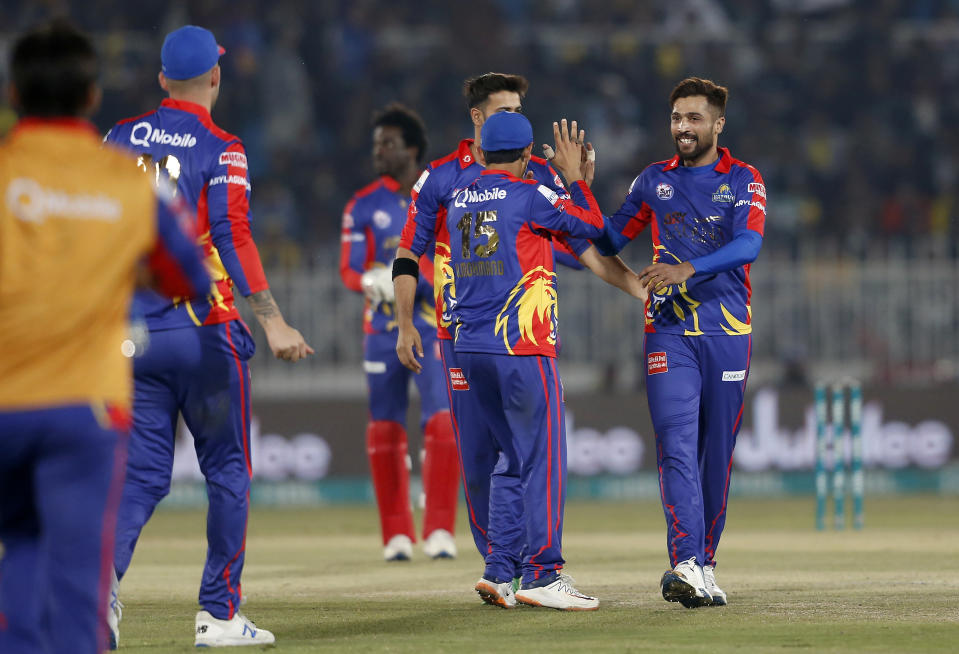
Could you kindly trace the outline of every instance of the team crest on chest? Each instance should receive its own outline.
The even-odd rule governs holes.
[[[372,218],[375,225],[380,229],[385,229],[390,226],[391,220],[391,216],[386,211],[380,210],[376,210],[373,214]]]
[[[672,198],[674,193],[674,189],[670,184],[666,183],[661,183],[656,186],[656,194],[659,200],[668,200]]]
[[[735,201],[735,197],[729,185],[723,182],[712,195],[712,202],[717,203],[730,204]]]

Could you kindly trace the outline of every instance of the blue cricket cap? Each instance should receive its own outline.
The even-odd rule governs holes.
[[[498,112],[488,117],[481,129],[481,150],[489,152],[520,149],[530,145],[533,141],[533,134],[532,127],[526,116],[520,113],[506,112]]]
[[[218,45],[212,32],[204,28],[188,24],[168,34],[165,39],[161,51],[162,72],[167,78],[175,80],[184,80],[193,78],[205,73],[214,67],[225,50],[222,46]]]

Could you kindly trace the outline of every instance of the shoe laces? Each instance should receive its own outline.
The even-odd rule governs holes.
[[[715,587],[716,585],[714,570],[713,566],[704,566],[703,569],[704,580],[705,580],[707,587]]]
[[[575,581],[573,577],[562,572],[558,577],[559,585],[558,589],[572,595],[584,595],[577,590],[574,585]]]

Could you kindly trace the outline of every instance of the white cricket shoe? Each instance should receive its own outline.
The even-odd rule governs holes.
[[[582,594],[573,586],[574,580],[567,575],[561,574],[550,585],[516,591],[516,600],[521,603],[534,606],[553,608],[561,610],[582,611],[596,610],[599,606],[599,599]]]
[[[403,534],[399,534],[392,537],[384,548],[384,560],[388,562],[395,561],[407,561],[412,559],[412,542],[410,538]]]
[[[714,566],[702,566],[703,574],[705,583],[705,587],[712,599],[711,604],[714,606],[723,606],[727,605],[727,598],[726,594],[716,583],[715,579]]]
[[[515,608],[517,603],[512,580],[507,582],[499,583],[494,582],[482,577],[476,584],[474,588],[486,604],[495,605],[507,609]]]
[[[456,557],[457,549],[452,535],[446,529],[435,529],[423,543],[423,550],[426,555],[433,559],[447,558],[451,559]]]
[[[679,563],[671,570],[665,572],[661,580],[661,590],[664,599],[671,602],[680,602],[685,608],[693,608],[712,604],[712,597],[707,590],[702,567],[696,563],[696,558],[692,557]]]
[[[200,610],[196,616],[195,647],[204,647],[249,646],[271,644],[275,642],[275,638],[272,633],[264,629],[257,628],[254,623],[237,611],[231,620],[215,619],[208,611]]]
[[[106,616],[109,629],[109,650],[115,650],[118,648],[119,638],[119,623],[122,618],[122,613],[123,605],[118,598],[118,590],[119,584],[115,569],[111,568],[111,579],[109,601]]]

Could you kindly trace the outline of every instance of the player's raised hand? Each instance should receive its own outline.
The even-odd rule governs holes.
[[[655,263],[643,269],[639,275],[639,279],[648,292],[660,294],[672,285],[680,285],[695,273],[694,267],[688,261],[677,264]]]
[[[418,374],[422,372],[422,364],[416,359],[423,358],[424,355],[421,337],[417,329],[411,325],[407,326],[400,325],[398,329],[396,351],[399,359],[402,364],[409,369]]]
[[[583,149],[582,142],[578,140],[579,133],[577,121],[568,122],[564,117],[560,122],[553,122],[554,144],[553,148],[554,156],[549,160],[564,177],[569,184],[584,179],[580,170],[580,162],[583,156]]]

